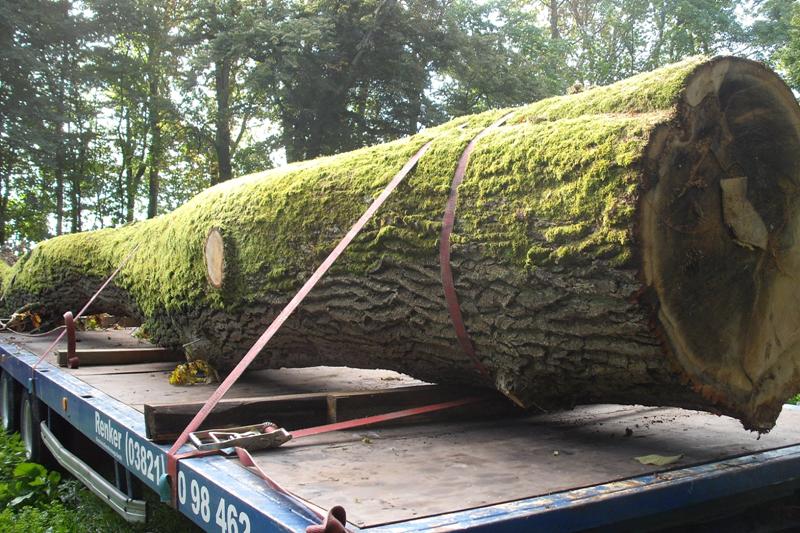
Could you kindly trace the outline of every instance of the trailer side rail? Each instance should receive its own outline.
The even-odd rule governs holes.
[[[794,484],[800,477],[800,444],[691,467],[473,509],[367,528],[383,532],[446,530],[473,530],[512,531],[522,526],[547,530],[571,531],[614,524],[771,487]],[[159,479],[166,469],[167,446],[154,444],[146,438],[143,414],[50,364],[44,363],[34,370],[35,355],[9,344],[0,344],[0,366],[25,387],[32,388],[38,398],[150,488],[157,492]],[[178,472],[178,510],[205,530],[229,533],[252,533],[264,531],[302,531],[318,519],[296,501],[271,489],[259,478],[236,463],[219,455],[180,461]],[[354,531],[360,529],[350,524],[348,528]]]

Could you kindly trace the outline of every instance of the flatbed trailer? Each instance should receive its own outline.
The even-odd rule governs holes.
[[[290,494],[272,487],[232,456],[218,455],[182,460],[177,465],[177,509],[204,530],[231,533],[304,530],[335,504],[344,506],[350,531],[520,531],[571,531],[591,529],[656,529],[688,522],[715,509],[728,513],[794,493],[800,485],[800,409],[787,405],[771,433],[761,436],[744,431],[738,421],[696,411],[638,406],[594,405],[556,413],[475,415],[439,416],[392,425],[340,431],[290,442],[279,448],[251,453],[257,465]],[[142,520],[146,513],[139,484],[162,494],[169,442],[157,443],[147,437],[145,404],[195,405],[209,397],[215,385],[172,386],[166,379],[175,362],[90,366],[71,369],[58,366],[53,353],[34,369],[35,361],[53,338],[0,333],[2,422],[11,429],[20,426],[33,456],[48,452],[130,521]],[[226,397],[243,404],[266,396],[296,402],[323,394],[347,396],[363,390],[361,411],[371,403],[379,410],[391,410],[379,391],[419,390],[422,398],[432,387],[395,372],[326,367],[247,372]],[[124,330],[77,332],[81,348],[145,347]],[[652,454],[681,457],[677,462],[663,466],[643,465],[634,458]]]

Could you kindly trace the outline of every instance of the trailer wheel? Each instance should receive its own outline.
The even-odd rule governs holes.
[[[16,432],[19,428],[18,410],[19,406],[19,387],[16,381],[7,372],[3,372],[0,376],[0,426],[4,432],[9,433]]]
[[[51,464],[51,455],[42,442],[41,437],[40,425],[42,421],[40,402],[27,391],[24,391],[20,401],[20,414],[19,418],[20,432],[20,436],[24,446],[27,460],[45,465]]]

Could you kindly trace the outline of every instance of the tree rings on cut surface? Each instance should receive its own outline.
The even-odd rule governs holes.
[[[210,229],[204,244],[204,255],[208,282],[213,287],[218,289],[222,287],[225,277],[225,263],[224,242],[222,234],[219,228],[214,227]]]
[[[757,63],[723,58],[706,63],[694,72],[687,85],[686,96],[677,119],[655,137],[650,149],[653,187],[641,198],[641,227],[645,280],[657,295],[656,317],[672,354],[697,391],[728,414],[734,413],[747,428],[762,431],[771,429],[785,399],[796,393],[800,374],[800,292],[800,132],[800,112],[793,94],[779,78]]]

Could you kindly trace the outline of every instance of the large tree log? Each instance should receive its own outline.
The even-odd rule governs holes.
[[[760,64],[734,58],[693,59],[607,86],[518,108],[507,124],[480,140],[460,189],[451,260],[466,326],[496,388],[527,405],[546,409],[584,402],[623,402],[700,408],[738,417],[747,429],[771,429],[783,401],[800,388],[800,288],[799,193],[800,167],[800,109],[785,83]],[[461,118],[403,140],[240,178],[212,187],[169,215],[119,228],[60,237],[42,243],[16,264],[3,285],[6,309],[41,301],[52,317],[79,306],[136,243],[140,246],[112,287],[99,299],[94,311],[141,315],[153,340],[165,346],[185,344],[189,357],[207,359],[221,371],[231,368],[396,171],[429,139],[434,144],[413,172],[255,362],[256,367],[335,365],[390,368],[433,382],[481,384],[482,378],[457,343],[443,297],[437,254],[442,215],[457,160],[471,138],[508,110]]]

